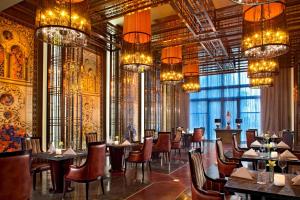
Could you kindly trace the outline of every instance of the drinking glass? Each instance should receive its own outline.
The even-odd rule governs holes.
[[[257,169],[258,173],[257,178],[257,183],[260,184],[266,184],[266,164],[265,160],[258,160],[257,165]]]
[[[282,171],[282,173],[284,173],[284,169],[287,165],[287,162],[285,158],[281,157],[279,157],[278,164]]]
[[[265,149],[263,141],[260,146],[260,157],[264,157],[264,151]]]

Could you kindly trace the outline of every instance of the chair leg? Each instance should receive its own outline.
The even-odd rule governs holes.
[[[88,194],[89,186],[89,182],[87,182],[86,185],[86,200],[88,200]]]
[[[152,171],[151,165],[151,161],[149,159],[148,164],[150,171]]]
[[[100,182],[101,182],[101,186],[103,195],[105,194],[104,189],[103,177],[101,177]],[[126,163],[126,162],[125,161],[125,163]]]
[[[170,152],[167,152],[168,160],[170,163]]]
[[[36,190],[36,172],[34,170],[33,175],[33,190]]]
[[[125,167],[124,174],[126,174],[127,166],[127,161],[125,159]]]
[[[142,164],[142,180],[144,180],[144,161]]]
[[[64,198],[66,193],[67,187],[67,182],[64,178],[63,192],[63,198]]]

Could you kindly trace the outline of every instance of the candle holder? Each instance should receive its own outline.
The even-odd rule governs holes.
[[[221,119],[215,119],[216,130],[217,129],[219,129],[221,124]]]
[[[238,118],[235,120],[236,126],[237,124],[237,129],[241,129],[241,123],[243,122],[242,119]]]

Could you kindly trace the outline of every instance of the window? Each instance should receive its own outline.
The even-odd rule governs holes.
[[[201,87],[201,92],[190,94],[190,128],[193,129],[199,127],[205,127],[205,138],[209,140],[214,140],[216,139],[214,119],[219,118],[222,120],[222,127],[226,127],[226,114],[228,110],[231,114],[231,128],[236,128],[235,119],[240,117],[243,121],[241,128],[243,131],[241,137],[242,142],[246,140],[245,134],[245,130],[254,128],[260,130],[260,89],[251,89],[249,86],[249,82],[246,72],[239,72],[241,73],[224,74],[200,77]]]

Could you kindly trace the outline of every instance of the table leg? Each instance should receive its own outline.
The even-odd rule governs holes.
[[[111,166],[111,170],[109,171],[114,172],[122,172],[123,170],[123,162],[124,148],[119,148],[111,147],[109,148],[110,152]]]
[[[49,190],[51,191],[49,192],[57,193],[61,193],[63,192],[64,182],[64,175],[67,170],[68,170],[70,164],[71,165],[73,163],[73,159],[69,159],[69,160],[56,161],[52,161],[50,162],[51,168],[51,176],[52,184],[53,188]]]

